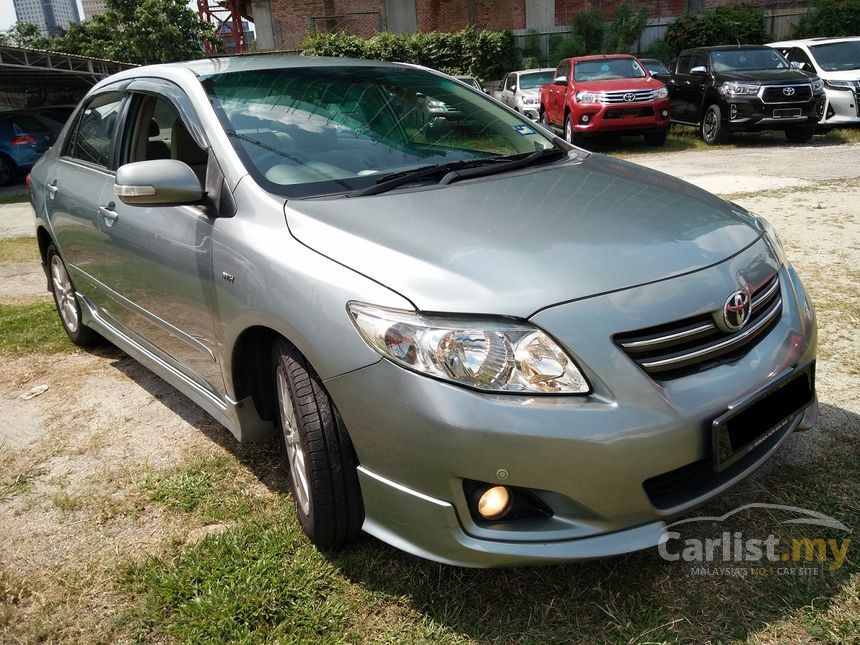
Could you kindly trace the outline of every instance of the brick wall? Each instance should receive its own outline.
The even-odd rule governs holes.
[[[624,0],[556,0],[556,24],[560,26],[569,24],[574,15],[579,12],[595,9],[601,10],[606,20],[611,20],[615,9]],[[687,10],[690,4],[689,0],[633,0],[636,6],[644,5],[649,7],[651,18],[678,16]],[[739,4],[734,0],[722,0],[729,4]]]

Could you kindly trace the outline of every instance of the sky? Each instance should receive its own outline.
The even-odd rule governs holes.
[[[4,31],[10,28],[16,21],[16,17],[13,4],[13,0],[0,0],[0,31]],[[78,9],[81,16],[83,16],[82,6],[80,0],[77,0]],[[196,10],[196,2],[193,0],[189,0],[189,6]]]

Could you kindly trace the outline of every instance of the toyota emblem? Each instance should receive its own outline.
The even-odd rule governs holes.
[[[786,87],[782,89],[784,96],[791,96],[795,94],[795,88],[791,87]]]
[[[749,319],[751,311],[751,299],[748,291],[744,290],[736,290],[729,296],[724,305],[723,310],[723,321],[727,329],[733,331],[737,331],[741,329]]]
[[[623,100],[627,102],[631,102],[635,100],[635,94],[631,92],[630,92],[623,94]]]

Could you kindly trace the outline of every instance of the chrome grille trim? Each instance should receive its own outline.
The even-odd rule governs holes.
[[[805,103],[812,99],[813,93],[811,84],[787,84],[783,85],[765,85],[761,87],[757,95],[763,103],[770,105],[774,104],[795,103]],[[795,89],[795,93],[791,96],[785,96],[782,92],[782,88],[791,87]],[[770,99],[766,98],[768,94],[774,95]],[[777,94],[768,90],[778,90]]]
[[[756,323],[740,332],[721,341],[694,351],[655,361],[644,361],[640,363],[645,369],[653,371],[659,369],[673,368],[686,363],[694,359],[705,358],[716,353],[721,353],[725,350],[730,350],[742,344],[755,335],[764,327],[770,323],[781,311],[782,301],[780,296],[773,303],[766,313]]]
[[[653,101],[654,97],[654,90],[618,90],[616,91],[603,91],[599,93],[600,103],[620,104]],[[627,101],[623,98],[625,94],[634,94],[634,101]]]
[[[751,291],[750,313],[747,327],[735,332],[727,331],[721,324],[722,311],[715,311],[649,328],[618,334],[613,338],[621,349],[645,371],[656,379],[668,379],[709,368],[719,362],[731,361],[739,358],[772,328],[781,315],[782,307],[779,274],[775,273]]]

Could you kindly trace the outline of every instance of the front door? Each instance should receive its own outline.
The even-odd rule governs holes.
[[[108,231],[111,243],[107,250],[106,263],[111,266],[109,286],[113,295],[110,313],[127,332],[202,386],[216,394],[224,393],[224,385],[217,356],[214,328],[214,293],[212,275],[212,234],[214,222],[200,206],[129,206],[111,195],[103,198],[102,208],[114,220]],[[167,97],[133,93],[125,131],[122,135],[121,163],[163,159],[177,159],[187,163],[204,183],[207,169],[208,155],[191,134],[177,107]]]

